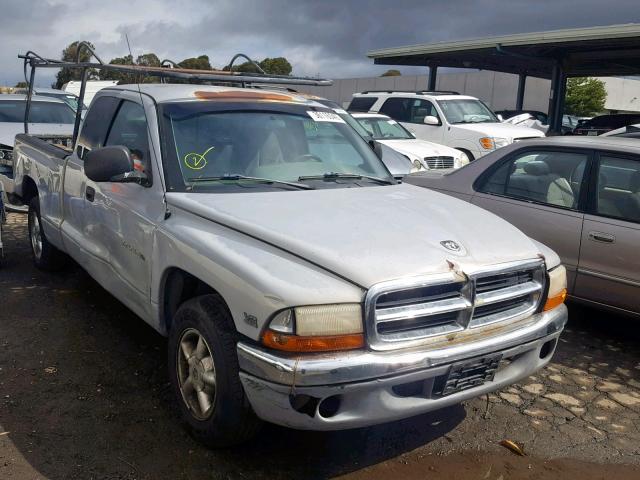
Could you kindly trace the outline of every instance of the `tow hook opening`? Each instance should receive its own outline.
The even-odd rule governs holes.
[[[310,417],[314,417],[320,399],[302,394],[297,395],[289,395],[289,400],[292,408],[298,412],[308,415]]]
[[[544,343],[541,348],[539,354],[539,358],[541,359],[545,359],[550,356],[553,352],[555,347],[556,342],[555,338],[554,340],[550,340]]]

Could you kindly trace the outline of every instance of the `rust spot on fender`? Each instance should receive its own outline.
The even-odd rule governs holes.
[[[250,101],[275,101],[292,103],[290,102],[300,103],[300,100],[290,95],[281,93],[257,91],[240,91],[231,90],[227,91],[219,91],[215,92],[209,91],[198,91],[194,92],[194,96],[199,99],[208,100],[222,100],[227,101],[231,100]]]

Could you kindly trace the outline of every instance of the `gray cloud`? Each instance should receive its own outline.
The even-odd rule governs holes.
[[[0,55],[0,84],[21,80],[21,69],[16,54],[31,49],[56,57],[65,45],[78,38],[88,39],[95,43],[102,58],[107,59],[128,54],[124,34],[128,34],[134,55],[152,51],[163,57],[179,60],[188,56],[208,54],[216,66],[223,66],[234,53],[241,51],[259,59],[268,56],[285,56],[290,59],[297,74],[343,77],[381,73],[386,67],[375,66],[364,56],[368,50],[393,46],[522,32],[640,21],[637,0],[617,0],[614,5],[598,0],[565,1],[541,0],[488,0],[474,1],[378,0],[360,1],[338,0],[311,1],[291,0],[156,0],[113,0],[107,4],[101,0],[56,4],[42,0],[33,0],[29,4],[14,2],[2,7],[4,22],[0,34],[3,49]],[[50,77],[44,76],[39,82],[50,82]]]

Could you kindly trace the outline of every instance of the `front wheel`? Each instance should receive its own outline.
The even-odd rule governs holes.
[[[60,269],[64,266],[66,258],[64,254],[49,242],[42,227],[42,222],[40,212],[39,199],[37,196],[32,198],[29,204],[28,215],[28,225],[29,237],[34,263],[37,268],[48,271],[55,271]]]
[[[170,379],[179,407],[181,415],[192,435],[201,442],[212,447],[225,447],[242,443],[255,435],[261,424],[255,415],[247,399],[239,377],[239,369],[236,348],[238,335],[225,305],[217,295],[205,295],[186,301],[176,312],[170,333],[168,345],[168,362]]]

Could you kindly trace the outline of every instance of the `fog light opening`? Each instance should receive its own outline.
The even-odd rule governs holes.
[[[337,414],[341,404],[341,399],[339,395],[335,395],[326,398],[320,402],[318,409],[318,413],[321,417],[326,418],[331,418]]]
[[[315,415],[316,408],[320,399],[306,395],[301,394],[299,395],[290,395],[289,397],[290,403],[293,409],[298,412],[305,414],[311,417]]]
[[[550,356],[553,352],[555,347],[556,341],[557,340],[550,340],[545,343],[542,346],[539,353],[539,358],[541,359],[545,359]]]

